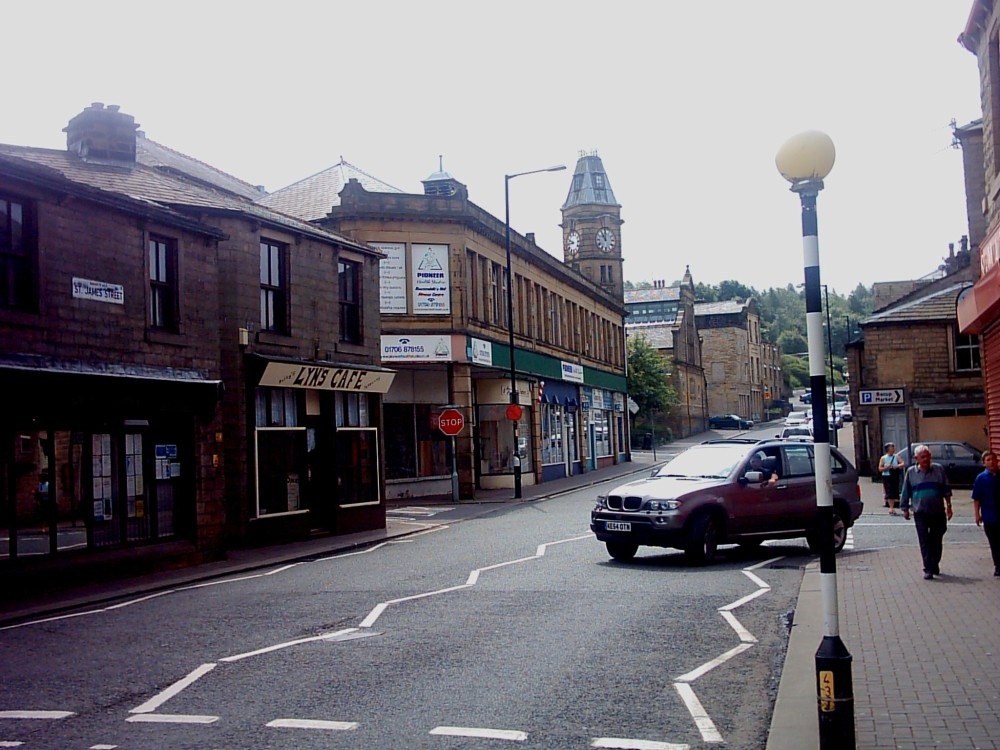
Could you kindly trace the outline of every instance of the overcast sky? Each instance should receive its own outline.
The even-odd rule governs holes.
[[[935,269],[967,229],[961,151],[952,148],[951,118],[962,124],[981,117],[976,58],[957,43],[973,0],[815,0],[608,2],[542,0],[502,2],[222,2],[32,2],[6,6],[0,60],[6,72],[0,142],[63,149],[66,122],[93,101],[120,105],[150,138],[272,191],[345,160],[404,191],[417,192],[443,156],[445,170],[469,187],[470,200],[502,219],[504,175],[564,163],[568,171],[527,176],[511,181],[511,224],[518,233],[534,231],[540,247],[562,258],[560,213],[580,151],[597,151],[622,210],[622,247],[627,281],[679,280],[688,264],[696,283],[736,279],[759,289],[803,282],[799,203],[774,167],[774,154],[787,137],[806,129],[824,129],[836,143],[837,161],[819,198],[821,281],[845,296],[858,284],[923,276]]]

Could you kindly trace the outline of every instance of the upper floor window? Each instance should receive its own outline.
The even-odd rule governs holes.
[[[955,371],[977,371],[981,369],[981,356],[978,335],[962,334],[955,333]]]
[[[0,194],[0,307],[24,310],[33,308],[35,295],[35,273],[36,265],[34,236],[29,220],[30,206],[22,201]]]
[[[341,259],[338,263],[339,313],[340,341],[348,343],[357,344],[363,343],[362,328],[361,303],[362,296],[361,283],[361,263]]]
[[[151,236],[149,240],[150,315],[149,322],[152,327],[176,331],[178,326],[177,310],[178,298],[176,241],[161,237]]]
[[[288,333],[287,318],[288,292],[287,271],[287,246],[271,241],[262,239],[260,243],[260,288],[261,330],[282,333]]]

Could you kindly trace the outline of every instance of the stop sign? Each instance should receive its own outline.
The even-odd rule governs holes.
[[[456,436],[463,430],[465,423],[462,413],[456,409],[445,409],[440,414],[438,418],[438,426],[441,432],[447,436]]]

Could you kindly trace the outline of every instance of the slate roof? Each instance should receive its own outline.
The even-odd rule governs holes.
[[[884,309],[872,314],[861,322],[862,325],[870,325],[938,321],[954,321],[957,317],[956,305],[958,296],[961,291],[973,285],[968,280],[951,284],[929,293],[917,296],[899,304]]]
[[[718,302],[695,302],[694,309],[696,317],[701,316],[728,314],[738,314],[744,311],[749,304],[749,300],[741,301],[733,300]]]
[[[196,183],[174,173],[140,163],[133,166],[89,162],[70,151],[17,146],[0,144],[0,155],[5,156],[52,170],[70,182],[98,190],[110,196],[121,195],[151,207],[172,208],[184,207],[235,213],[253,217],[261,222],[295,231],[321,240],[333,242],[370,252],[370,249],[350,239],[322,229],[296,218],[259,205],[236,194]]]
[[[680,287],[666,287],[664,288],[653,288],[625,290],[624,295],[625,305],[631,304],[660,301],[678,301],[680,298]]]
[[[643,324],[632,326],[627,326],[628,335],[646,339],[650,346],[658,350],[673,349],[674,340],[673,335],[676,326],[672,324]]]
[[[342,158],[338,163],[327,169],[257,199],[260,204],[307,221],[314,221],[324,218],[334,206],[340,206],[340,193],[351,178],[357,179],[366,191],[380,193],[402,193],[405,192],[388,184],[350,164]]]
[[[147,166],[158,168],[165,172],[179,173],[208,186],[213,186],[255,201],[265,194],[263,187],[255,186],[201,161],[188,156],[148,139],[141,133],[136,134],[136,158],[138,162]]]
[[[566,200],[562,207],[564,209],[579,205],[600,205],[619,206],[613,192],[600,157],[594,154],[580,156],[575,167],[574,174]],[[600,175],[604,187],[596,187],[595,175]]]

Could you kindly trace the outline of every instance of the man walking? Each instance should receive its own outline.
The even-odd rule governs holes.
[[[996,493],[1000,491],[1000,480],[997,476],[997,472],[1000,465],[997,454],[991,450],[987,450],[982,455],[982,461],[986,469],[976,477],[972,492],[976,524],[983,526],[989,544],[994,566],[994,576],[1000,577],[1000,513],[998,513],[998,498]]]
[[[944,469],[940,464],[932,463],[932,455],[928,445],[920,444],[914,450],[916,465],[909,467],[904,476],[901,494],[901,507],[904,519],[909,519],[911,503],[913,508],[914,520],[923,563],[924,579],[929,580],[940,573],[940,560],[942,555],[943,537],[947,530],[947,523],[953,516],[951,499],[952,494]]]

